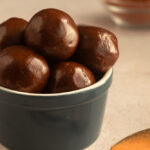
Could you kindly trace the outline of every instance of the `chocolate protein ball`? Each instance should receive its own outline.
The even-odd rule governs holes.
[[[51,62],[61,60],[65,60],[71,57],[74,53],[76,49],[78,42],[79,37],[78,32],[76,25],[71,17],[67,14],[59,10],[55,9],[44,9],[33,16],[28,25],[25,32],[25,40],[27,45],[34,48],[35,49],[42,54],[45,58],[46,56],[47,60]]]
[[[21,45],[23,42],[23,37],[24,31],[28,23],[26,20],[19,18],[17,18],[13,17],[15,18],[11,18],[1,24],[0,25],[0,50],[5,48],[9,46],[16,45]]]
[[[62,92],[66,92],[75,90],[87,87],[95,83],[95,79],[93,74],[89,69],[82,65],[78,63],[74,62],[61,62],[53,67],[50,79],[48,86],[48,88],[47,92],[56,93]]]
[[[9,47],[0,51],[0,86],[1,86],[15,90],[25,92],[37,93],[43,90],[44,87],[47,82],[49,77],[50,71],[49,67],[45,59],[37,54],[31,51],[32,50],[28,48],[23,46],[13,46]]]
[[[111,68],[114,64],[118,58],[119,54],[118,47],[117,39],[115,35],[107,30],[98,27],[88,26],[80,26],[78,27],[79,31],[80,39],[77,51],[76,52],[74,57],[76,61],[77,61],[89,67],[93,72],[97,74],[102,74],[100,73],[105,72]]]

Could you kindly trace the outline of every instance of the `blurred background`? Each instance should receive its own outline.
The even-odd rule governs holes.
[[[102,0],[12,0],[0,0],[0,21],[2,22],[11,17],[20,17],[28,20],[38,11],[45,8],[55,8],[60,9],[66,12],[72,16],[77,24],[85,24],[97,26],[108,29],[114,33],[118,38],[120,53],[120,57],[117,63],[114,68],[114,76],[113,83],[110,90],[102,128],[101,133],[98,140],[86,150],[109,150],[111,146],[123,138],[130,134],[150,127],[150,121],[149,117],[150,111],[150,59],[150,28],[125,27],[118,25],[113,22],[110,14],[107,9]]]

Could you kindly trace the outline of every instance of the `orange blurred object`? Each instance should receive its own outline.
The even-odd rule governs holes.
[[[132,135],[126,138],[111,148],[111,150],[150,150],[150,129],[146,130],[145,130]]]

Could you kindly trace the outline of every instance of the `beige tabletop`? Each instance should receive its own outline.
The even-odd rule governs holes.
[[[36,12],[41,9],[50,7],[57,8],[61,9],[69,13],[75,20],[79,24],[85,24],[94,25],[109,29],[117,35],[119,41],[120,55],[119,61],[117,63],[114,68],[114,74],[113,83],[110,89],[103,123],[102,129],[99,137],[97,141],[85,150],[109,150],[112,145],[121,139],[128,135],[137,131],[145,129],[150,127],[150,121],[149,117],[150,113],[150,29],[135,29],[123,28],[116,25],[111,21],[100,0],[0,0],[0,21],[3,21],[12,16],[22,17],[26,19],[30,19],[32,15]],[[3,150],[3,148],[0,149]]]

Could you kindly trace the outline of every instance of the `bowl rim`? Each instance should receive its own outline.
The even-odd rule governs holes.
[[[40,93],[32,93],[22,92],[14,90],[13,90],[0,86],[0,91],[6,92],[10,94],[14,94],[24,96],[40,97],[49,97],[53,96],[51,97],[66,96],[72,95],[74,94],[86,92],[104,85],[111,76],[113,72],[113,68],[110,68],[104,75],[101,79],[94,84],[88,87],[77,90],[67,92],[55,93],[47,93],[49,94],[45,93],[46,94]]]

